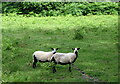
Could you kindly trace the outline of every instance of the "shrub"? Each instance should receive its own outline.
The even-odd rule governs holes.
[[[87,15],[99,15],[104,14],[102,15],[110,14],[108,15],[114,14],[118,14],[118,9],[119,11],[118,4],[117,2],[92,2],[94,3],[86,2],[3,2],[2,5],[2,12],[6,14],[8,13],[12,13],[23,14],[29,16],[27,15],[32,16],[30,15],[35,16],[56,16],[65,15],[63,16],[70,15],[76,16]],[[37,14],[39,15],[36,15]]]

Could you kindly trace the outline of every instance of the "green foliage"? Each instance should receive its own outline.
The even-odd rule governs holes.
[[[114,14],[114,15],[118,14],[118,3],[116,2],[92,2],[94,3],[86,2],[3,2],[2,5],[3,3],[2,7],[2,11],[4,14],[8,13],[12,13],[14,12],[18,14],[22,14],[26,15],[27,13],[27,16],[32,16],[30,15],[35,16],[58,16],[63,15],[61,16],[65,15],[63,16],[70,15],[76,16],[87,15],[103,15],[101,14],[105,15],[109,14],[110,15]]]
[[[110,82],[118,82],[118,49],[118,16],[112,15],[103,15],[97,16],[93,15],[95,16],[83,16],[77,17],[69,16],[63,17],[65,16],[51,17],[33,17],[11,16],[3,16],[2,19],[2,42],[3,40],[2,45],[3,45],[2,50],[2,81],[7,82],[87,82],[87,80],[83,80],[81,74],[73,68],[71,74],[68,70],[68,65],[62,66],[64,65],[58,65],[56,66],[57,72],[53,74],[52,72],[52,68],[51,67],[52,63],[37,63],[37,68],[35,69],[32,68],[32,60],[33,62],[32,56],[33,52],[39,50],[47,51],[51,51],[50,47],[56,47],[61,48],[57,51],[66,53],[69,52],[73,52],[72,48],[76,47],[80,47],[81,49],[79,50],[78,57],[74,64],[75,65],[89,75],[99,79],[103,81]],[[78,40],[79,38],[79,34],[83,36],[82,40]],[[77,40],[73,39],[73,38],[77,37]]]

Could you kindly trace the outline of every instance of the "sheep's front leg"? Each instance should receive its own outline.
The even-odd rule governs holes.
[[[57,72],[56,71],[55,66],[57,65],[55,64],[54,63],[53,69],[53,73]]]
[[[71,73],[71,64],[69,64],[69,70]]]

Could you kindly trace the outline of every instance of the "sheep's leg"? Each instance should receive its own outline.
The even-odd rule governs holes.
[[[54,63],[53,69],[53,73],[57,72],[56,71],[55,66],[57,65],[55,64]]]
[[[69,64],[69,70],[71,73],[71,64]]]
[[[36,67],[37,59],[34,55],[33,66],[34,69]]]
[[[38,62],[33,62],[33,68],[37,67],[36,66],[36,63]]]

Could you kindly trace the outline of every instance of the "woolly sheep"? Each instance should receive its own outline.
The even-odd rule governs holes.
[[[57,52],[55,51],[59,49],[57,48],[50,48],[53,50],[49,52],[39,51],[35,51],[33,54],[33,68],[37,67],[36,66],[36,64],[39,60],[39,62],[50,62],[51,57],[53,57],[51,56]]]
[[[71,73],[71,64],[74,63],[78,56],[78,50],[81,48],[72,48],[73,51],[74,49],[74,53],[56,53],[51,57],[51,61],[55,62],[54,63],[53,69],[53,73],[57,72],[56,71],[55,67],[57,63],[58,64],[64,65],[69,64],[69,70]]]

